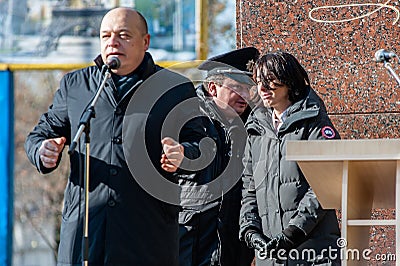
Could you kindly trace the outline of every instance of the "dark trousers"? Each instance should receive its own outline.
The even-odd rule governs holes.
[[[217,219],[218,212],[217,207],[203,212],[194,214],[192,218],[184,224],[181,224],[179,230],[180,239],[179,256],[179,266],[206,266],[212,265],[212,260],[215,260],[218,248]]]

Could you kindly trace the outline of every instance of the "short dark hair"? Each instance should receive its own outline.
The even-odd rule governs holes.
[[[271,79],[275,78],[289,87],[289,100],[293,103],[307,96],[309,89],[309,84],[310,84],[308,75],[306,71],[294,56],[284,51],[275,51],[277,52],[268,53],[259,58],[256,63],[253,71],[255,80],[260,80],[265,87],[268,87],[268,84]]]

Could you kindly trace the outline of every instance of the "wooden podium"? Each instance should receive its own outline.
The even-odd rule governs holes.
[[[362,140],[337,140],[291,141],[287,143],[287,160],[293,160],[297,162],[323,207],[329,209],[341,209],[342,216],[341,227],[342,246],[347,246],[341,250],[346,256],[341,257],[343,265],[367,265],[361,253],[368,248],[369,240],[369,227],[375,225],[395,225],[396,235],[396,265],[400,265],[400,139],[364,139]],[[395,220],[381,220],[371,219],[371,210],[380,208],[395,209]],[[360,260],[354,259],[354,252],[359,250]]]

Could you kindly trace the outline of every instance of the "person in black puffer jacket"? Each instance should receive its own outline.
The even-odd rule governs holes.
[[[331,122],[319,97],[310,87],[307,73],[294,56],[285,52],[279,52],[265,54],[257,61],[254,70],[258,91],[262,104],[254,109],[247,122],[246,127],[249,135],[246,146],[244,163],[245,169],[242,177],[244,186],[240,216],[240,238],[246,241],[247,245],[257,250],[257,256],[256,265],[340,265],[339,249],[336,243],[340,235],[338,223],[335,210],[323,209],[296,162],[286,160],[286,145],[288,140],[298,140],[337,139],[341,137]]]

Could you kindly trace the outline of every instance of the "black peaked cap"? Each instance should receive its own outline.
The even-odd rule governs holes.
[[[199,65],[198,69],[205,70],[209,71],[217,67],[223,67],[224,63],[226,68],[230,66],[242,71],[251,72],[252,70],[248,68],[249,61],[254,63],[257,59],[259,54],[258,50],[254,47],[246,47],[241,49],[233,50],[223,54],[217,55],[208,59]]]
[[[259,51],[254,47],[245,47],[212,57],[208,59],[199,65],[197,69],[208,71],[207,76],[222,74],[240,82],[249,84],[252,82],[249,75],[252,75],[252,68],[259,55]]]

